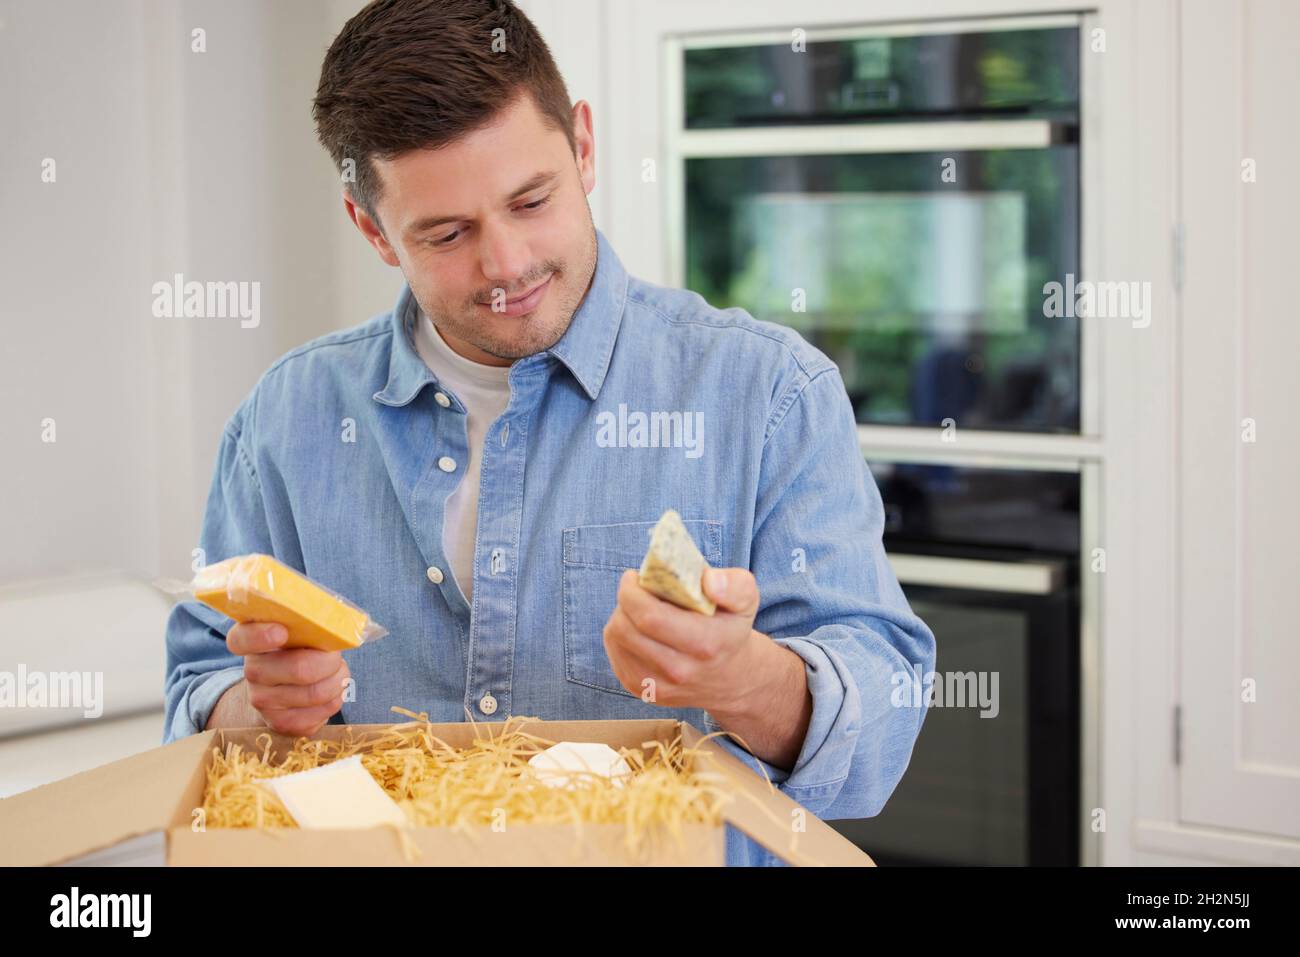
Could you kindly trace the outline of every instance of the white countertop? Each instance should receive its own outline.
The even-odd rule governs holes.
[[[0,798],[5,797],[161,746],[163,735],[163,713],[162,709],[127,717],[94,721],[55,730],[0,739]]]

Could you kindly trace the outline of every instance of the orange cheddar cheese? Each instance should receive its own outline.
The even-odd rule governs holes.
[[[343,650],[359,647],[372,627],[368,614],[337,597],[271,556],[254,554],[229,559],[206,567],[199,572],[194,581],[194,597],[239,622],[272,622],[284,625],[288,632],[287,648],[307,647],[328,651]]]

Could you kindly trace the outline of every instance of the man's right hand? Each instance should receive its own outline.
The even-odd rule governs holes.
[[[227,636],[227,645],[231,653],[244,657],[244,679],[248,703],[274,731],[293,736],[314,734],[342,707],[344,691],[350,672],[341,652],[302,648],[284,649],[287,633],[283,624],[247,622],[232,625]]]

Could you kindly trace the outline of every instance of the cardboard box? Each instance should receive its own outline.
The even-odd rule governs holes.
[[[267,728],[211,730],[0,801],[0,864],[121,863],[131,858],[120,848],[153,845],[159,861],[174,865],[413,865],[722,865],[725,860],[725,827],[700,824],[687,825],[680,846],[667,832],[652,834],[647,851],[633,857],[624,845],[624,827],[616,824],[583,824],[580,832],[572,825],[516,825],[501,832],[484,825],[467,833],[443,827],[413,828],[406,832],[421,852],[417,860],[406,859],[398,835],[390,829],[322,830],[193,829],[194,810],[200,806],[213,749],[235,741],[251,749]],[[671,720],[531,721],[521,727],[545,739],[602,742],[614,747],[638,748],[647,741],[671,742],[680,731],[685,746],[701,748],[697,761],[709,761],[753,801],[737,792],[724,811],[726,821],[793,865],[874,866],[868,856],[811,813],[802,814],[803,833],[792,826],[798,805],[744,765],[689,724]],[[499,733],[504,723],[451,723],[430,725],[433,734],[455,747],[469,747],[479,729]],[[382,730],[386,725],[325,725],[315,737],[334,741],[352,734]],[[274,756],[284,756],[294,739],[272,733]]]

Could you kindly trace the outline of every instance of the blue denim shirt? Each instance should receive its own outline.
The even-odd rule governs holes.
[[[657,286],[630,276],[601,232],[593,283],[564,335],[552,348],[513,363],[509,407],[488,429],[482,456],[472,607],[466,601],[442,545],[443,506],[461,479],[468,452],[465,407],[434,376],[412,346],[411,328],[420,311],[405,283],[392,311],[296,348],[270,367],[230,419],[221,440],[199,543],[209,563],[252,551],[270,554],[367,610],[391,634],[345,653],[355,684],[355,700],[345,702],[335,723],[389,723],[396,704],[444,723],[525,715],[549,719],[675,718],[712,733],[720,727],[704,710],[660,707],[621,687],[602,643],[622,572],[640,565],[653,524],[667,507],[678,510],[710,565],[751,569],[762,593],[755,628],[802,657],[813,702],[812,720],[793,770],[776,769],[723,738],[723,746],[825,820],[878,814],[907,766],[926,708],[893,706],[891,675],[934,668],[935,637],[909,607],[882,549],[882,501],[860,451],[852,408],[836,365],[789,328],[756,320],[739,308],[715,309],[693,292]],[[224,646],[231,620],[193,600],[178,603],[167,624],[165,743],[201,730],[219,697],[242,676],[241,661]],[[728,825],[727,863],[778,863],[772,855]],[[681,413],[700,431],[637,430],[638,414]],[[490,718],[479,705],[487,694],[497,703]]]

